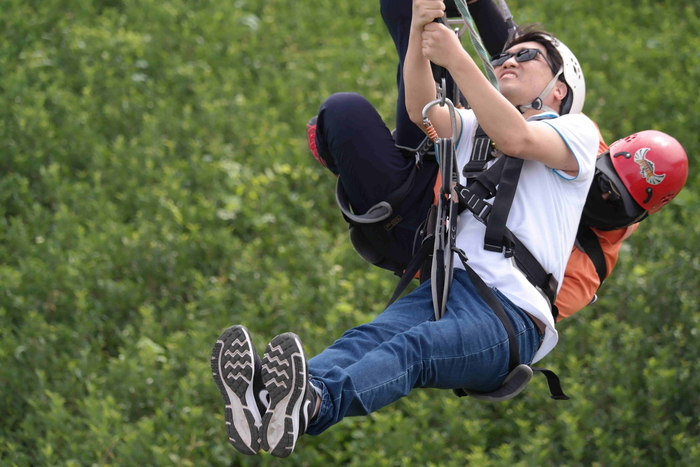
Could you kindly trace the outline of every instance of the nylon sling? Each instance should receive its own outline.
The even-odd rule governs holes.
[[[589,226],[579,225],[576,239],[581,249],[591,260],[594,266],[601,285],[607,277],[607,267],[604,254],[598,237]]]

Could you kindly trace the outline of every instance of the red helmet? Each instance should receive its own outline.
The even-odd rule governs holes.
[[[647,130],[629,136],[613,143],[608,150],[597,159],[595,175],[583,211],[581,224],[603,230],[620,229],[638,222],[658,211],[679,193],[685,183],[688,173],[688,163],[686,153],[676,139],[660,131]]]
[[[610,161],[617,175],[635,202],[650,214],[657,212],[678,194],[685,184],[688,174],[688,160],[684,149],[676,139],[660,131],[646,130],[631,135],[615,142],[610,146],[609,153]]]

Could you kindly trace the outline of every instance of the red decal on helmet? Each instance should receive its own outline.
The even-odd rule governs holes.
[[[634,160],[640,167],[640,173],[650,185],[657,185],[661,183],[667,175],[664,174],[655,174],[655,167],[654,163],[646,158],[646,154],[650,151],[650,148],[641,148],[635,152]]]
[[[611,163],[615,173],[610,175],[618,177],[624,186],[617,188],[624,189],[623,198],[629,194],[636,203],[652,214],[658,211],[681,191],[687,179],[688,173],[688,160],[685,151],[679,142],[669,135],[655,130],[646,130],[631,135],[617,141],[610,145]]]

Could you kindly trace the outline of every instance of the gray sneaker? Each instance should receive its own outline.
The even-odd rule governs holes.
[[[317,394],[310,384],[307,362],[300,339],[295,333],[285,333],[274,338],[267,347],[263,356],[262,369],[262,379],[270,398],[270,403],[263,417],[261,433],[261,448],[277,457],[287,457],[292,453],[299,437],[304,434],[312,418],[316,408]]]
[[[265,395],[261,377],[261,360],[256,351],[248,330],[243,326],[237,325],[229,328],[221,335],[214,346],[211,359],[211,366],[214,379],[225,401],[225,416],[227,433],[230,443],[243,454],[254,455],[258,453],[260,446],[260,434],[259,429],[262,422],[262,414],[265,410]]]

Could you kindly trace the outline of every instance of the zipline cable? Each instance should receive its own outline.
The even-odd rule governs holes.
[[[472,17],[466,4],[466,0],[455,0],[455,4],[467,27],[470,37],[472,43],[483,64],[484,69],[487,77],[493,86],[497,89],[499,89],[497,80],[494,69],[490,62],[490,57],[477,31]]]

